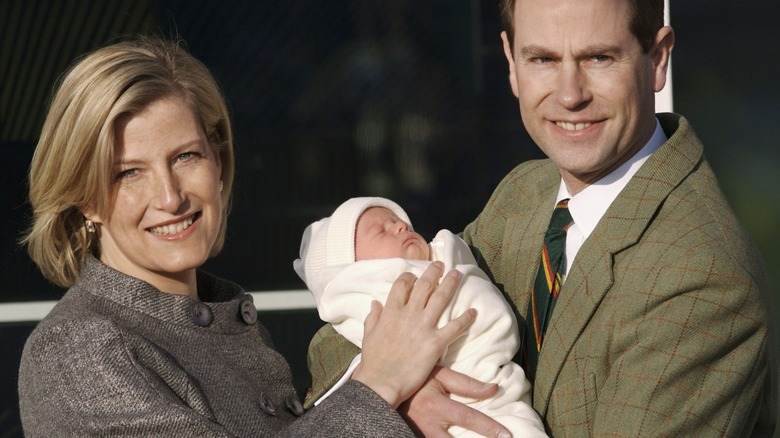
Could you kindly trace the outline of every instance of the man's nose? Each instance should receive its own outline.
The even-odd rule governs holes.
[[[591,94],[588,88],[588,79],[578,64],[573,62],[566,63],[562,66],[559,74],[558,87],[556,98],[560,105],[571,110],[577,109],[581,105],[591,99]]]

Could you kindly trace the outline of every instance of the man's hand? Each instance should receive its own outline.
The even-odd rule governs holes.
[[[505,438],[511,437],[510,433],[500,424],[484,414],[459,402],[449,399],[449,393],[472,398],[482,399],[492,396],[499,389],[497,384],[487,384],[447,368],[435,367],[424,385],[408,400],[399,407],[399,412],[418,436],[433,437],[451,437],[447,430],[453,424],[488,437]]]

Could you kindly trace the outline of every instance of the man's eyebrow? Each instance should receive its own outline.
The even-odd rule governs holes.
[[[574,55],[579,58],[587,57],[599,54],[619,54],[623,52],[618,46],[606,44],[594,44],[578,50]],[[558,53],[554,51],[538,45],[528,45],[521,48],[519,52],[522,58],[546,57],[555,58],[561,57]]]
[[[555,53],[552,51],[541,46],[535,45],[528,45],[521,48],[519,53],[523,58],[534,57],[554,57]]]
[[[582,56],[586,56],[584,57],[600,54],[618,54],[623,51],[617,46],[605,44],[597,44],[595,45],[588,46],[577,52]]]

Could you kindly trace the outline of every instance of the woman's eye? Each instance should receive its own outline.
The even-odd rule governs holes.
[[[138,173],[138,169],[132,168],[134,169],[127,169],[119,172],[116,177],[116,180],[121,180],[126,179],[135,175]]]
[[[197,152],[189,151],[191,152],[187,152],[177,155],[176,157],[176,161],[181,163],[185,163],[196,162],[199,158],[203,157],[201,156],[203,155]]]

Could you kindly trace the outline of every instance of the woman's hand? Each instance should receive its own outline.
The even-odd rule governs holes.
[[[416,282],[413,273],[403,273],[393,284],[384,308],[377,302],[372,302],[372,309],[364,323],[365,330],[361,362],[353,374],[353,378],[373,389],[395,409],[419,389],[429,376],[434,366],[446,347],[462,333],[475,319],[476,311],[471,308],[439,329],[437,325],[440,316],[458,287],[461,273],[453,270],[438,284],[444,268],[442,262],[434,262]]]

